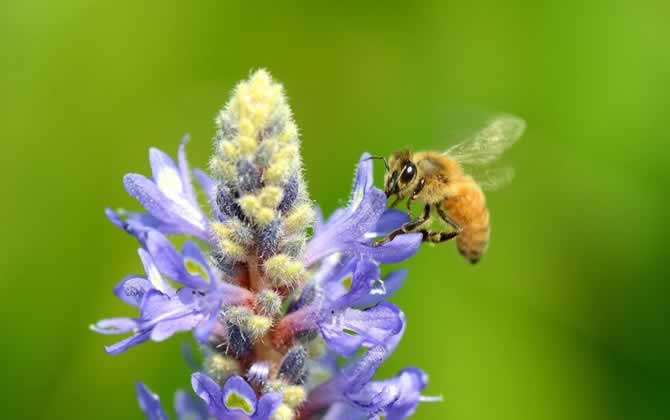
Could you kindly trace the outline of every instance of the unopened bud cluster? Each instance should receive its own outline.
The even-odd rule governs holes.
[[[305,268],[299,258],[306,242],[306,231],[314,220],[314,210],[308,198],[303,180],[298,131],[280,84],[274,82],[266,71],[260,70],[237,86],[231,99],[216,117],[215,152],[210,161],[210,171],[216,182],[215,203],[216,219],[210,225],[211,240],[214,251],[213,259],[218,267],[240,285],[255,293],[255,300],[252,306],[239,305],[222,308],[219,318],[224,332],[211,338],[211,345],[215,352],[208,360],[207,367],[211,376],[223,384],[227,376],[242,373],[260,392],[278,391],[284,394],[284,403],[287,407],[274,414],[291,411],[302,403],[306,394],[302,386],[306,376],[306,350],[299,345],[286,351],[272,347],[270,332],[281,316],[284,303],[295,291],[300,289],[305,279]]]

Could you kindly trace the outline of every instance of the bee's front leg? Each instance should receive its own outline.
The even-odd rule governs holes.
[[[407,212],[411,219],[412,216],[411,207],[412,202],[416,199],[420,192],[422,191],[425,184],[425,178],[421,178],[413,192],[408,199],[407,204]]]
[[[422,216],[414,220],[412,220],[404,224],[400,228],[396,229],[391,232],[385,237],[373,245],[379,246],[388,242],[392,241],[397,235],[401,234],[414,232],[427,222],[429,221],[430,217],[430,205],[426,205],[423,212]]]

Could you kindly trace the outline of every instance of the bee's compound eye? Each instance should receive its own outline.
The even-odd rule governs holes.
[[[413,179],[416,175],[416,168],[414,164],[410,162],[403,169],[402,173],[400,177],[401,182],[405,183],[406,184],[412,181]]]

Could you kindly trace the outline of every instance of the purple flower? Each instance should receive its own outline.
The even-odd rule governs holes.
[[[210,414],[220,420],[236,419],[269,420],[274,411],[280,406],[282,399],[281,393],[273,392],[266,393],[258,400],[252,387],[241,376],[232,376],[227,379],[223,387],[219,386],[214,380],[200,372],[192,374],[192,384],[194,391],[207,405]]]
[[[197,339],[205,342],[215,324],[217,315],[222,305],[248,302],[253,298],[247,290],[216,279],[199,249],[193,242],[186,242],[181,256],[161,233],[153,231],[147,234],[147,244],[148,252],[141,248],[138,251],[144,265],[146,276],[127,276],[114,289],[115,295],[127,303],[140,309],[140,316],[136,318],[112,318],[101,320],[91,327],[94,331],[104,334],[117,334],[132,333],[131,336],[106,348],[108,353],[117,354],[148,340],[163,341],[177,332],[193,330]],[[161,271],[185,287],[176,289],[161,276]],[[189,266],[194,272],[189,272]]]
[[[159,396],[155,394],[141,382],[136,383],[136,390],[139,404],[141,409],[145,414],[147,420],[167,420],[167,416],[160,402]]]
[[[404,332],[405,316],[399,311],[399,317],[403,327],[383,344],[372,347],[363,355],[351,361],[343,367],[338,368],[331,353],[322,359],[321,364],[324,368],[332,373],[332,377],[312,390],[307,403],[303,408],[301,414],[307,417],[312,413],[321,410],[325,407],[331,407],[330,412],[325,418],[332,419],[345,417],[355,419],[382,415],[389,419],[401,419],[411,415],[420,401],[440,401],[440,397],[427,397],[420,395],[427,383],[427,375],[418,368],[406,368],[391,379],[376,381],[371,380],[378,368],[396,348]]]
[[[404,234],[382,244],[376,241],[410,220],[405,212],[387,209],[385,193],[373,185],[372,164],[366,152],[359,159],[349,204],[337,210],[324,222],[310,199],[304,182],[298,132],[281,86],[261,69],[236,87],[234,96],[217,116],[214,154],[209,162],[212,177],[196,169],[191,173],[184,153],[186,137],[181,142],[176,163],[164,152],[150,148],[151,178],[131,173],[124,177],[125,189],[145,207],[143,212],[105,210],[111,222],[136,237],[140,243],[139,255],[146,274],[126,276],[114,289],[115,296],[140,310],[137,317],[104,318],[90,328],[104,334],[128,334],[126,338],[106,348],[113,355],[148,340],[162,341],[181,331],[191,331],[200,345],[202,363],[192,357],[192,387],[199,400],[179,391],[174,397],[177,419],[303,420],[324,414],[326,419],[383,417],[397,420],[411,415],[420,401],[435,400],[421,395],[428,377],[418,368],[406,368],[388,380],[372,380],[379,367],[397,347],[407,322],[401,309],[387,300],[402,286],[408,271],[401,269],[382,276],[380,264],[398,262],[413,256],[423,240],[419,233]],[[167,419],[158,397],[140,382],[136,387],[140,406],[149,420]],[[194,176],[210,203],[208,215],[202,212],[190,180]],[[170,242],[167,234],[187,234],[179,249]],[[311,226],[315,234],[308,240]]]
[[[308,244],[303,257],[306,266],[311,266],[326,256],[339,252],[349,255],[355,255],[367,257],[382,263],[392,263],[401,261],[413,255],[418,249],[421,243],[421,234],[409,234],[397,236],[394,240],[380,246],[375,246],[372,240],[385,232],[403,223],[407,218],[400,215],[398,211],[386,209],[386,196],[383,191],[373,186],[372,166],[369,153],[364,153],[359,161],[349,205],[343,209],[339,209],[324,223],[317,223],[314,237]]]
[[[139,174],[127,174],[124,178],[124,184],[128,193],[139,201],[148,213],[122,212],[118,214],[110,209],[106,210],[107,215],[113,223],[141,239],[143,233],[150,229],[155,229],[165,233],[181,233],[193,235],[204,240],[208,238],[207,233],[208,220],[198,204],[191,182],[191,174],[185,154],[185,144],[189,137],[185,135],[178,150],[178,165],[164,152],[155,148],[150,148],[150,161],[152,172],[152,179]],[[125,221],[121,216],[126,215]]]
[[[193,399],[192,396],[183,391],[178,391],[175,395],[175,410],[177,420],[208,420],[207,408],[201,401]],[[160,402],[159,397],[155,394],[145,385],[141,381],[136,384],[137,397],[141,409],[145,414],[147,420],[167,420],[168,418]]]

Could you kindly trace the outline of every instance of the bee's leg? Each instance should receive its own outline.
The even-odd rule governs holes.
[[[394,201],[387,207],[389,208],[393,208],[398,204],[401,199],[399,195],[398,195]]]
[[[412,202],[416,199],[419,193],[423,190],[425,183],[425,178],[421,178],[418,183],[417,186],[410,197],[409,198],[407,202],[407,207],[408,213],[411,218],[411,206]]]
[[[431,206],[426,204],[422,216],[414,220],[412,220],[404,224],[399,228],[391,232],[384,238],[375,244],[375,246],[378,246],[388,242],[394,239],[397,235],[405,233],[410,233],[415,231],[424,224],[430,219],[430,214]]]
[[[439,216],[450,226],[455,230],[451,231],[443,231],[437,232],[424,229],[420,231],[423,235],[423,241],[425,242],[438,243],[447,241],[457,236],[461,232],[462,228],[448,216],[447,212],[442,208],[440,204],[436,204],[435,208]]]
[[[442,219],[458,233],[463,229],[455,222],[450,218],[446,212],[441,206],[441,204],[436,204],[435,207],[438,214]]]
[[[459,235],[459,231],[453,231],[445,232],[447,231],[438,232],[426,230],[421,230],[418,232],[422,233],[424,242],[438,243],[447,241],[454,238]]]
[[[410,217],[411,218],[412,216],[411,205],[414,200],[414,196],[410,196],[407,201],[407,213]]]

